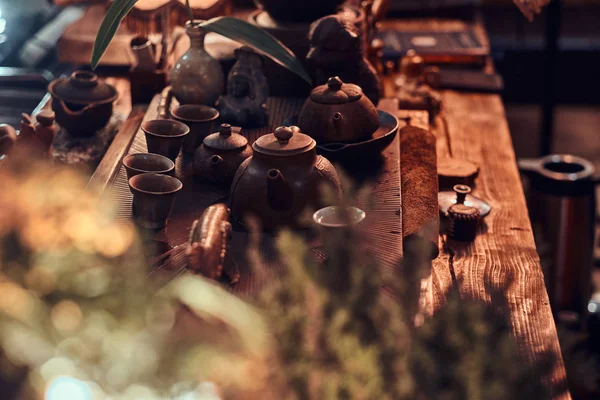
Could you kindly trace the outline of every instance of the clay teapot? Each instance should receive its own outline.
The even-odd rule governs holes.
[[[315,139],[319,144],[323,144],[335,142],[350,143],[365,141],[371,139],[371,135],[379,128],[379,118],[377,110],[373,103],[364,95],[361,88],[357,85],[343,83],[339,77],[332,77],[328,79],[327,84],[316,87],[304,104],[300,112],[298,123],[299,128]]]
[[[106,126],[112,116],[113,102],[118,98],[118,92],[114,87],[104,82],[100,82],[96,74],[88,71],[74,71],[69,78],[60,78],[50,83],[48,90],[52,97],[52,108],[56,115],[56,122],[65,129],[73,136],[91,136],[98,130]]]
[[[252,155],[252,150],[248,145],[247,138],[237,133],[232,132],[232,127],[228,124],[222,124],[219,132],[209,135],[203,140],[203,144],[197,149],[194,155],[194,171],[196,176],[212,183],[217,183],[229,187],[232,182],[238,168],[243,161]]]
[[[328,160],[316,154],[316,143],[314,139],[300,132],[299,127],[278,127],[274,133],[262,136],[252,146],[254,154],[242,163],[237,172],[232,185],[230,198],[232,215],[239,222],[243,223],[246,216],[253,215],[260,220],[264,229],[270,230],[286,225],[293,225],[307,206],[322,207],[320,188],[322,184],[329,184],[337,194],[341,194],[340,183],[336,170]]]

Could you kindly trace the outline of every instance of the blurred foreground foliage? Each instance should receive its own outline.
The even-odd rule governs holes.
[[[23,164],[0,167],[0,347],[1,398],[66,398],[59,393],[86,395],[72,399],[220,399],[518,399],[545,398],[549,386],[538,377],[545,376],[556,360],[543,353],[537,361],[522,360],[506,320],[485,305],[449,292],[446,303],[431,319],[418,311],[419,280],[431,272],[418,247],[405,249],[404,262],[392,271],[383,270],[372,255],[364,250],[359,232],[335,229],[320,236],[326,261],[318,260],[305,239],[288,231],[279,234],[276,247],[289,266],[289,274],[274,280],[254,298],[242,300],[204,279],[187,274],[167,283],[148,276],[148,267],[135,226],[115,219],[115,208],[110,199],[95,196],[87,186],[85,178],[70,170]],[[248,253],[255,274],[269,274],[259,255],[260,238],[254,233]]]

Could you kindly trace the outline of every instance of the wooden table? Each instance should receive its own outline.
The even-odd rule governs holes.
[[[502,310],[509,319],[515,339],[526,362],[543,362],[548,354],[557,360],[551,372],[539,378],[552,389],[552,398],[569,400],[570,396],[566,388],[566,376],[556,331],[530,221],[502,101],[498,95],[460,93],[453,91],[443,91],[443,115],[446,125],[439,118],[432,128],[438,139],[438,157],[450,156],[468,159],[482,167],[474,194],[488,201],[494,208],[473,244],[462,244],[440,239],[440,257],[434,261],[431,279],[426,282],[423,306],[425,311],[432,314],[444,304],[446,295],[451,288],[456,287],[464,297],[480,299]],[[131,124],[120,132],[92,179],[92,184],[105,186],[116,177],[109,174],[125,153],[143,116],[143,110],[134,110]],[[428,20],[409,23],[394,23],[394,29],[408,29],[425,24],[431,29],[443,29],[460,26],[461,22]],[[123,92],[127,86],[126,79],[113,78]],[[121,103],[118,107],[125,109],[128,105]],[[482,39],[486,35],[481,28]]]
[[[433,313],[444,304],[446,295],[451,288],[457,287],[463,297],[479,299],[501,309],[509,319],[513,333],[524,359],[532,363],[544,362],[547,354],[558,360],[549,375],[542,377],[555,399],[569,399],[566,376],[556,330],[530,220],[503,104],[499,95],[442,91],[443,110],[432,128],[437,138],[438,159],[450,156],[469,160],[480,166],[481,171],[473,194],[488,201],[493,208],[473,244],[466,244],[440,239],[440,256],[434,262],[430,286],[424,303],[427,312]],[[464,22],[440,20],[415,20],[410,22],[385,22],[383,26],[401,30],[409,30],[425,26],[429,29],[450,30],[464,28]],[[386,95],[393,95],[392,77],[386,80]],[[489,43],[480,23],[476,28],[483,43]],[[486,69],[493,70],[491,61]]]

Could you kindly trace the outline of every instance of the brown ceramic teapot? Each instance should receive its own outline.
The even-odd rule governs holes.
[[[373,103],[364,95],[361,88],[357,85],[343,83],[339,77],[333,77],[328,80],[326,85],[322,85],[315,88],[302,107],[298,120],[299,128],[311,136],[320,144],[336,142],[350,143],[363,141],[371,139],[371,135],[379,128],[379,118],[377,110]]]
[[[232,182],[238,168],[243,161],[252,155],[252,150],[248,145],[246,137],[234,132],[229,124],[222,124],[219,132],[209,135],[203,140],[203,144],[197,149],[194,155],[194,171],[196,176],[212,183],[216,183],[229,187]]]
[[[113,103],[118,98],[118,92],[114,87],[104,82],[99,81],[98,77],[95,73],[86,71],[74,71],[69,78],[60,78],[50,83],[48,90],[52,97],[52,108],[56,115],[56,122],[74,136],[90,136],[100,129],[107,125],[112,115]]]
[[[243,222],[245,217],[251,215],[259,218],[264,229],[270,230],[285,225],[293,225],[299,215],[309,206],[319,207],[323,206],[319,189],[322,184],[330,184],[337,193],[341,193],[339,178],[333,165],[325,158],[316,154],[316,141],[301,132],[298,127],[278,127],[274,133],[260,137],[252,146],[254,154],[242,163],[237,172],[232,185],[230,198],[232,215],[239,222]]]

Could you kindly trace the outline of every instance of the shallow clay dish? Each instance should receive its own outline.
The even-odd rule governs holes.
[[[378,110],[380,125],[378,129],[372,135],[371,139],[364,141],[352,143],[333,143],[321,144],[317,143],[317,153],[323,155],[330,159],[340,159],[360,157],[372,157],[378,155],[390,145],[396,136],[398,131],[399,125],[397,118],[390,114],[382,110]],[[289,126],[295,125],[297,121],[297,116],[293,116],[284,122],[284,125]]]

